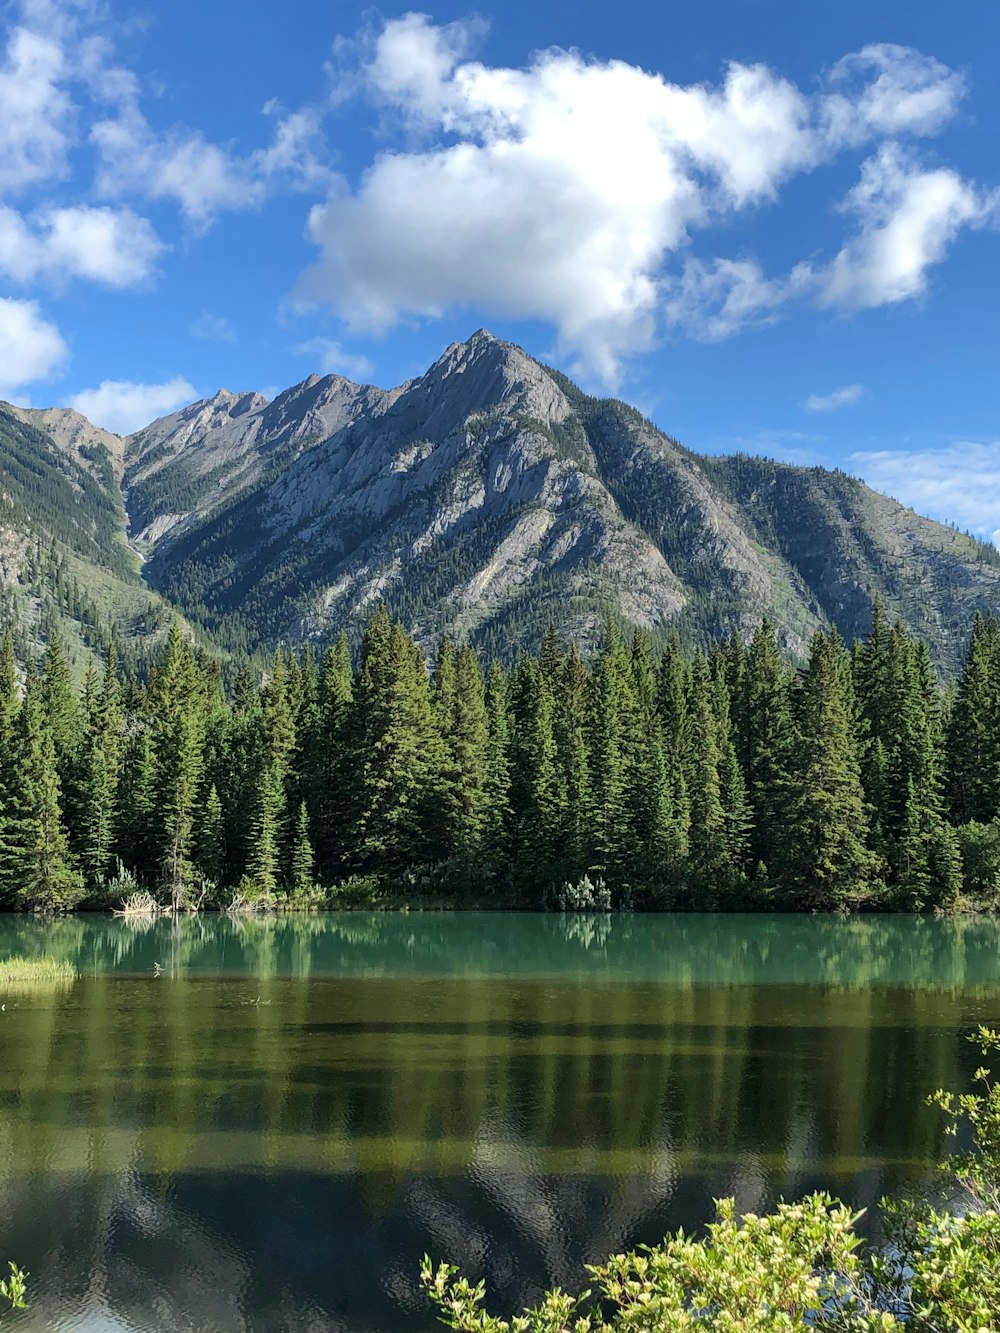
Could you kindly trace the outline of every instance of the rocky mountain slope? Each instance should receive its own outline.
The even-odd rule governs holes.
[[[597,639],[610,608],[659,635],[676,629],[686,638],[751,629],[766,613],[791,651],[800,650],[815,627],[836,624],[847,637],[866,630],[873,593],[934,644],[942,666],[957,662],[972,613],[1000,602],[1000,553],[971,538],[919,516],[842,473],[742,457],[704,458],[687,451],[622,402],[590,398],[556,372],[482,330],[452,347],[424,375],[392,390],[357,385],[339,376],[312,377],[272,399],[224,391],[153,423],[125,441],[96,432],[69,413],[26,413],[64,462],[99,486],[142,557],[144,581],[222,647],[241,648],[358,630],[373,603],[381,600],[429,645],[444,628],[506,655],[538,637],[550,620],[587,648]],[[123,529],[103,554],[127,559]]]
[[[15,630],[20,660],[34,655],[52,627],[60,634],[69,658],[79,669],[115,635],[125,655],[161,634],[174,614],[141,577],[140,562],[127,543],[127,522],[120,486],[124,465],[125,440],[95,427],[82,416],[67,409],[28,410],[0,403],[0,627]]]

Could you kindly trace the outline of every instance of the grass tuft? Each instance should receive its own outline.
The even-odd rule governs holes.
[[[67,986],[73,982],[77,975],[75,968],[68,962],[48,957],[27,958],[13,957],[0,961],[0,989],[9,989],[22,987]]]

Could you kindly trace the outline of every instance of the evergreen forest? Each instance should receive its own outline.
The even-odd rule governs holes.
[[[459,905],[561,909],[990,910],[1000,899],[1000,621],[977,616],[960,679],[941,686],[928,649],[875,604],[871,633],[848,647],[834,630],[815,634],[806,663],[789,666],[767,621],[745,643],[735,637],[686,653],[676,640],[657,653],[647,633],[609,624],[602,647],[586,661],[552,629],[537,652],[508,668],[444,637],[432,663],[382,607],[372,613],[355,661],[344,636],[323,653],[278,651],[262,671],[243,665],[226,688],[221,665],[174,626],[148,672],[123,666],[113,647],[76,687],[56,631],[49,634],[42,658],[22,669],[9,636],[0,655],[0,906],[8,910],[112,909],[140,889],[169,909]]]

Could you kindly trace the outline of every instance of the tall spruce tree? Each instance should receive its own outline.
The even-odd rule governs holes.
[[[434,719],[428,675],[419,650],[399,623],[391,624],[383,608],[371,616],[362,645],[361,664],[352,699],[348,759],[354,783],[353,815],[351,832],[353,864],[358,870],[394,873],[426,862],[433,853],[430,830],[437,822],[444,762],[444,743]]]
[[[793,701],[796,732],[790,761],[788,819],[778,838],[771,866],[790,906],[806,909],[839,910],[863,899],[873,884],[874,860],[866,845],[868,819],[860,773],[855,702],[849,655],[835,629],[828,634],[815,633],[808,666],[802,674]]]
[[[748,850],[751,867],[768,867],[786,822],[789,774],[793,736],[788,677],[781,661],[778,645],[770,622],[765,619],[752,636],[736,695],[737,726],[735,736],[737,751],[745,777],[745,791],[752,818]]]
[[[563,803],[558,765],[554,723],[555,706],[551,688],[535,661],[523,660],[515,671],[511,695],[511,713],[513,720],[510,768],[511,855],[514,867],[521,879],[539,888],[563,873],[561,830],[563,826]]]
[[[83,879],[72,864],[63,818],[55,741],[44,712],[43,683],[33,671],[29,671],[23,701],[17,715],[11,766],[12,779],[8,790],[0,846],[0,893],[7,905],[43,911],[60,911],[74,908],[84,896]]]
[[[701,652],[696,652],[692,660],[686,703],[685,767],[690,819],[688,860],[699,897],[715,889],[717,880],[727,877],[731,870],[730,851],[726,841],[727,829],[720,772],[719,722],[715,707],[716,698],[705,657]]]
[[[123,722],[115,645],[108,647],[101,688],[90,691],[84,713],[83,733],[77,767],[71,833],[76,856],[89,888],[95,889],[106,879],[114,865],[119,811],[119,786],[121,778]]]
[[[203,761],[205,693],[192,650],[175,621],[149,692],[150,773],[149,784],[151,797],[149,839],[163,889],[175,910],[185,904],[193,884],[192,856],[195,807]]]
[[[589,684],[587,672],[576,649],[572,647],[553,670],[553,731],[555,743],[561,825],[558,837],[563,846],[566,875],[575,881],[590,868],[593,802],[587,741]]]
[[[508,681],[501,665],[494,660],[487,675],[485,694],[486,727],[487,731],[484,773],[484,813],[482,843],[484,855],[494,868],[506,867],[510,859],[511,812],[510,807],[511,760],[511,722],[508,700]]]
[[[986,617],[977,613],[965,662],[952,707],[948,735],[948,787],[953,816],[959,824],[972,820],[987,824],[1000,814],[1000,624],[992,613]]]

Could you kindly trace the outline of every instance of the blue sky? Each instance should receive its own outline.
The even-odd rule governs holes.
[[[282,5],[180,0],[15,0],[4,7],[0,72],[0,395],[21,403],[75,405],[100,424],[124,431],[219,387],[275,391],[320,370],[392,385],[425,369],[446,345],[484,325],[571,372],[589,390],[625,397],[694,449],[741,450],[846,468],[922,510],[987,535],[1000,532],[1000,404],[995,313],[1000,306],[1000,9],[993,0],[819,3],[812,0],[706,0],[693,4],[510,1],[494,13],[450,1],[423,8],[286,0]]]

